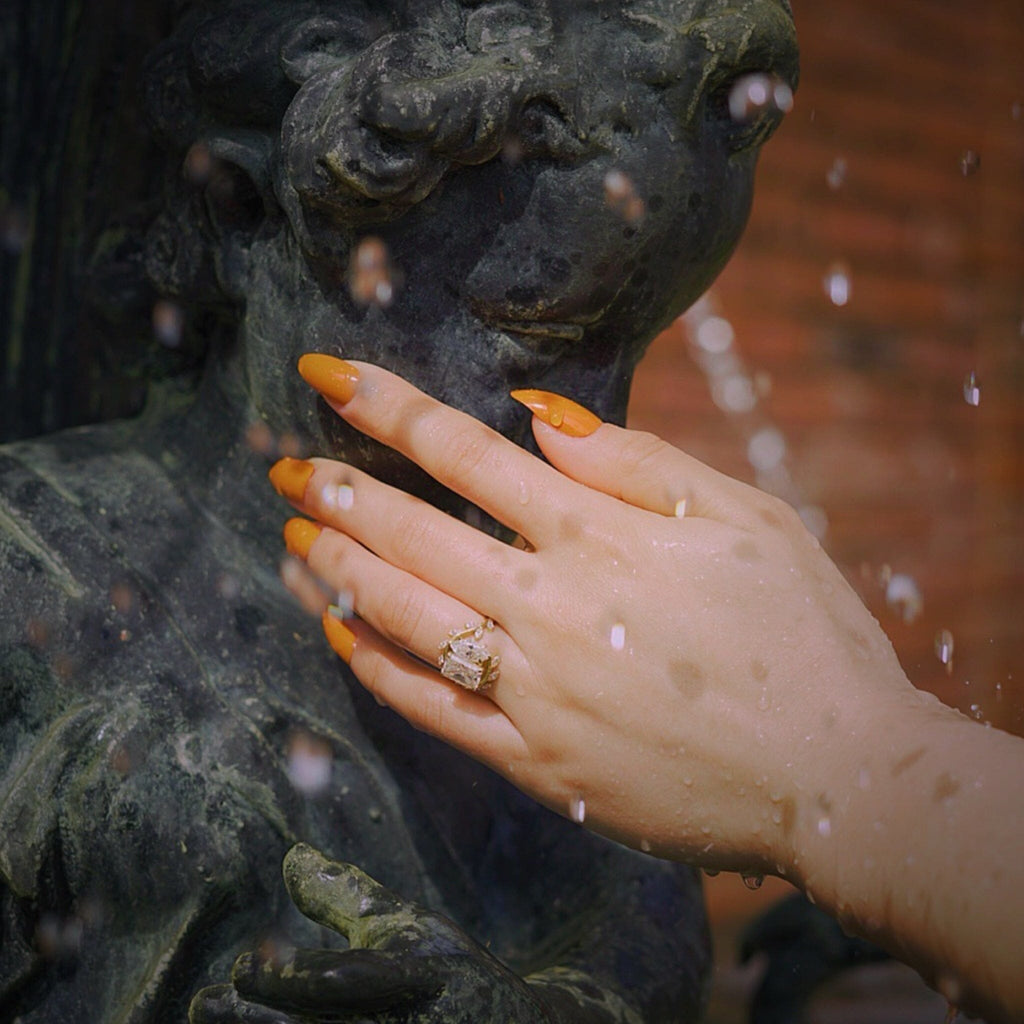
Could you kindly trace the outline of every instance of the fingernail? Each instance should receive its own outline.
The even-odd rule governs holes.
[[[332,606],[325,610],[322,617],[322,627],[329,644],[338,656],[347,664],[351,661],[356,641],[355,634],[339,619],[339,609]]]
[[[296,517],[288,520],[284,528],[284,539],[287,551],[291,554],[303,560],[307,559],[311,546],[323,530],[322,526],[307,519]]]
[[[340,404],[344,404],[350,401],[354,395],[359,378],[358,369],[342,359],[319,353],[307,353],[298,360],[298,371],[306,382],[325,397]]]
[[[302,502],[308,483],[314,472],[314,466],[309,461],[287,457],[278,461],[269,471],[269,478],[277,493],[292,501]]]
[[[531,410],[539,419],[566,434],[573,437],[586,437],[595,432],[602,422],[595,414],[570,399],[545,391],[528,389],[511,391],[511,397]]]

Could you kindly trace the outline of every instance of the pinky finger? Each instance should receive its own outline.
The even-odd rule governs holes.
[[[450,681],[387,641],[367,624],[353,620],[351,628],[328,609],[321,617],[324,633],[332,649],[349,665],[362,685],[416,728],[438,738],[503,773],[509,765],[524,759],[528,752],[523,737],[501,708],[486,696],[471,692]]]

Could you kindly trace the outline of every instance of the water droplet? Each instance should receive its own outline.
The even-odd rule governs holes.
[[[347,484],[342,484],[337,489],[337,507],[341,510],[349,510],[353,507],[354,499],[354,491],[351,485]]]
[[[886,601],[889,606],[900,611],[904,622],[909,624],[916,620],[923,610],[923,600],[920,590],[913,578],[908,575],[900,573],[895,573],[889,576],[886,586]]]
[[[978,721],[982,721],[984,717],[984,712],[982,706],[979,704],[975,703],[970,705],[970,710],[973,717]]]
[[[852,288],[848,269],[842,264],[834,264],[829,270],[824,279],[824,287],[826,294],[835,306],[840,307],[847,305],[850,300]]]
[[[858,788],[865,791],[871,788],[871,776],[868,769],[863,767],[858,770],[857,781]]]
[[[947,673],[951,674],[953,665],[954,639],[952,633],[948,630],[944,629],[937,633],[934,643],[934,647],[936,655],[940,662],[946,666]]]
[[[734,329],[729,321],[719,316],[707,316],[699,325],[696,331],[696,340],[699,347],[706,353],[710,355],[720,355],[729,350],[735,339]]]
[[[848,167],[847,161],[842,157],[836,157],[832,165],[826,175],[827,184],[831,190],[836,191],[840,189],[846,182]]]
[[[709,868],[705,867],[703,870],[705,875],[710,878],[717,877],[721,873],[719,869]]]
[[[975,371],[972,371],[965,376],[963,387],[963,392],[964,398],[968,405],[975,407],[980,406],[980,388]]]
[[[579,824],[583,824],[586,814],[586,810],[584,797],[579,793],[575,793],[570,802],[569,809],[570,819]]]
[[[765,427],[753,434],[748,443],[747,452],[748,460],[755,469],[761,472],[767,472],[778,466],[786,455],[786,443],[785,439],[779,430],[773,427]]]
[[[641,839],[640,844],[640,849],[642,852],[649,853],[652,848],[651,843],[646,839]]]
[[[154,304],[152,312],[152,323],[154,336],[165,347],[174,349],[180,347],[184,329],[185,317],[184,310],[176,303],[166,300],[159,300]]]
[[[783,815],[781,811],[777,810],[772,813],[772,820],[773,824],[778,825],[782,824],[783,819]]]
[[[368,814],[372,822],[379,823],[383,818],[383,813],[381,809],[374,806],[369,809]]]
[[[348,270],[348,284],[353,300],[358,304],[364,306],[374,305],[382,308],[391,304],[401,276],[392,265],[386,244],[379,237],[369,236],[360,241],[353,251]]]
[[[979,153],[972,149],[968,149],[962,152],[959,162],[961,173],[965,178],[974,174],[980,169],[981,163],[981,158]]]
[[[763,874],[757,873],[742,873],[741,877],[744,885],[750,890],[755,891],[762,887],[764,880]]]
[[[323,739],[304,731],[297,731],[290,737],[287,749],[287,770],[289,778],[295,788],[306,795],[315,795],[323,791],[330,782],[333,758],[330,745]]]
[[[827,838],[831,836],[832,828],[831,819],[827,816],[823,816],[818,820],[817,829],[819,835],[824,838]]]
[[[643,219],[646,211],[644,202],[636,192],[634,185],[629,176],[619,169],[612,169],[606,173],[603,183],[605,201],[609,208],[630,225],[638,225]]]
[[[678,500],[675,505],[674,514],[676,518],[681,518],[685,517],[687,508],[687,498],[684,497]]]
[[[789,112],[793,105],[793,93],[791,87],[779,77],[762,73],[742,76],[734,83],[729,96],[729,111],[733,120],[740,123],[750,122],[767,110],[784,114]]]
[[[613,649],[617,651],[621,651],[625,648],[626,638],[626,633],[625,626],[619,622],[612,626],[610,637],[610,642]]]
[[[519,504],[525,506],[531,501],[531,492],[528,483],[524,480],[520,482],[518,490],[518,500]]]
[[[767,687],[763,687],[759,698],[757,704],[758,709],[762,711],[768,710],[770,706],[770,699],[769,699]]]
[[[757,404],[757,398],[752,381],[745,373],[735,372],[727,375],[720,379],[713,382],[712,389],[712,398],[716,405],[726,413],[740,414],[752,411]]]
[[[565,409],[563,405],[559,402],[554,402],[549,411],[549,421],[550,425],[556,428],[561,427],[564,421]]]

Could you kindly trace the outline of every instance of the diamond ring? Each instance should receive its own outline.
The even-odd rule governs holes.
[[[438,666],[442,676],[473,692],[484,690],[499,677],[500,657],[491,653],[483,640],[485,633],[494,630],[494,622],[489,618],[478,624],[468,624],[463,630],[452,630],[446,640],[439,645]]]

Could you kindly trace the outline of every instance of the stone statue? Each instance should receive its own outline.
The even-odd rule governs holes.
[[[266,482],[267,456],[284,448],[339,454],[488,527],[479,514],[339,424],[294,373],[298,354],[314,350],[379,362],[527,444],[529,418],[505,396],[513,386],[564,392],[621,423],[633,368],[649,339],[705,288],[729,255],[746,220],[757,149],[778,118],[770,106],[738,121],[730,112],[730,89],[748,72],[794,81],[796,60],[789,6],[781,0],[431,0],[198,0],[178,3],[174,28],[146,61],[145,101],[170,169],[145,219],[101,237],[95,258],[138,270],[159,296],[157,324],[177,346],[204,355],[201,382],[157,385],[142,416],[0,447],[0,1017],[25,1022],[182,1021],[195,991],[195,1021],[677,1021],[698,1014],[709,958],[699,886],[690,872],[613,845],[538,807],[486,770],[413,730],[357,687],[277,579],[285,508]],[[281,976],[302,977],[304,1001],[280,993]]]

